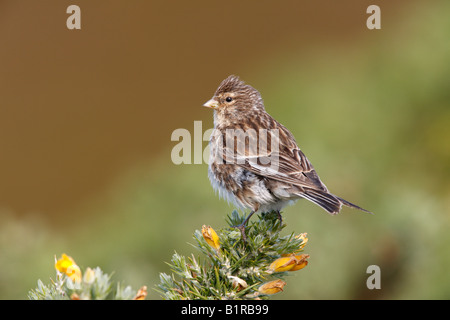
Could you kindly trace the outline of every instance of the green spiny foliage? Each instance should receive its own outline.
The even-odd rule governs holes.
[[[146,292],[145,286],[137,292],[129,286],[124,286],[119,283],[115,284],[111,281],[111,275],[105,273],[98,267],[94,269],[87,268],[84,277],[79,281],[75,281],[66,275],[58,271],[56,275],[56,280],[51,280],[50,284],[46,285],[38,279],[37,288],[29,291],[28,298],[32,300],[128,300],[141,298],[145,298]]]
[[[197,258],[193,255],[187,258],[176,253],[172,256],[171,263],[168,263],[173,273],[171,276],[165,273],[160,273],[160,283],[157,289],[164,299],[172,300],[183,299],[265,299],[271,294],[281,291],[285,284],[282,280],[288,273],[281,267],[286,260],[290,267],[301,261],[296,256],[307,241],[304,237],[296,237],[293,233],[286,236],[281,236],[280,231],[285,227],[274,213],[260,215],[257,220],[250,223],[246,228],[247,240],[242,241],[240,231],[232,227],[242,223],[245,218],[234,211],[227,218],[228,227],[218,231],[219,244],[212,245],[206,241],[205,234],[198,230],[194,232],[195,247],[204,255],[204,259]],[[306,256],[302,263],[306,261],[307,255],[302,256]]]
[[[283,237],[279,232],[285,227],[275,214],[262,214],[246,228],[247,240],[243,241],[241,232],[232,226],[240,225],[245,219],[234,210],[227,218],[229,227],[219,230],[218,234],[210,227],[203,226],[202,231],[196,230],[193,236],[196,243],[192,245],[203,254],[202,258],[192,255],[187,258],[177,253],[174,254],[169,265],[173,273],[169,275],[164,273],[160,273],[160,283],[157,288],[164,299],[172,300],[185,299],[265,299],[270,295],[281,291],[286,283],[282,280],[291,271],[298,270],[306,266],[308,255],[299,255],[307,241],[306,235],[298,236],[292,234]],[[105,273],[98,267],[94,269],[87,268],[83,273],[71,257],[63,254],[62,258],[55,262],[56,280],[51,280],[50,284],[45,284],[39,279],[35,289],[29,291],[28,298],[35,300],[71,300],[144,299],[147,293],[145,286],[136,292],[131,287],[113,283],[111,275]]]

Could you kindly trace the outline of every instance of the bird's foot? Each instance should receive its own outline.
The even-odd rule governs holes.
[[[277,216],[280,221],[280,225],[282,225],[283,219],[282,220],[282,216],[280,212],[281,211],[276,211]]]
[[[241,224],[236,226],[231,226],[238,229],[241,231],[242,239],[244,242],[245,244],[246,240],[245,229],[248,222],[251,217],[255,212],[256,211],[252,211],[247,217]]]
[[[246,240],[246,236],[245,232],[246,224],[246,220],[245,222],[239,225],[235,226],[232,227],[239,229],[241,233],[242,239],[244,242],[245,244]]]

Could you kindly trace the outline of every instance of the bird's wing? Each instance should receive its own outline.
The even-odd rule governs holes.
[[[227,143],[228,139],[224,138],[224,144],[221,149],[225,163],[234,163],[247,170],[261,176],[298,186],[327,191],[326,187],[321,181],[312,165],[302,151],[298,147],[292,134],[282,125],[271,119],[275,124],[268,127],[275,130],[267,130],[265,134],[258,132],[256,134],[258,138],[256,145],[251,143],[252,138],[246,138],[244,147],[238,148],[234,146],[238,144],[239,138],[233,140],[234,144]]]

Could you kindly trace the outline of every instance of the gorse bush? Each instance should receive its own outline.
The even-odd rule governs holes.
[[[282,279],[291,272],[303,269],[308,263],[309,255],[301,253],[308,240],[305,233],[297,235],[293,233],[283,236],[279,233],[285,226],[275,213],[262,214],[249,223],[246,229],[246,240],[242,239],[242,233],[232,226],[240,225],[246,218],[233,211],[227,218],[228,227],[216,231],[209,226],[203,226],[201,231],[197,229],[193,236],[195,241],[193,245],[203,255],[196,258],[193,254],[187,258],[175,252],[169,264],[172,274],[160,273],[160,282],[155,288],[164,300],[197,299],[207,300],[216,299],[264,299],[283,290],[286,282]],[[141,300],[147,296],[147,287],[145,286],[136,291],[129,286],[124,286],[119,283],[113,284],[111,276],[103,272],[99,267],[92,269],[88,267],[83,273],[72,257],[63,254],[59,260],[55,259],[56,278],[46,285],[39,279],[37,288],[29,291],[28,298],[38,300],[57,300],[61,299],[84,300],[102,300],[109,299],[124,300],[128,299]]]
[[[30,291],[28,295],[29,299],[36,300],[132,300],[144,300],[147,294],[147,287],[143,286],[137,291],[133,290],[129,285],[125,287],[119,283],[115,284],[111,281],[111,275],[106,274],[98,267],[93,269],[88,267],[83,274],[80,268],[70,256],[63,254],[59,261],[55,258],[56,280],[51,279],[51,283],[46,285],[39,279],[37,288]]]
[[[189,299],[264,299],[283,290],[286,283],[283,278],[290,272],[302,269],[308,264],[309,255],[301,253],[307,241],[306,234],[291,235],[281,236],[280,231],[285,227],[275,213],[261,214],[255,221],[251,221],[246,229],[247,238],[244,242],[240,231],[232,227],[240,224],[245,220],[245,216],[241,216],[234,210],[231,215],[227,217],[229,227],[216,231],[208,226],[203,226],[201,231],[196,230],[193,237],[195,241],[194,247],[203,253],[203,258],[192,255],[187,258],[176,253],[173,256],[169,265],[173,273],[169,275],[165,273],[160,273],[160,283],[157,288],[163,298],[168,300]]]

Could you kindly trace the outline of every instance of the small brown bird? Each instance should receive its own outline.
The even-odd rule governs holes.
[[[256,212],[276,212],[281,221],[280,210],[287,205],[292,204],[300,198],[304,198],[318,205],[331,214],[336,214],[340,212],[342,205],[358,209],[366,212],[370,212],[337,196],[330,193],[317,174],[310,162],[299,148],[291,132],[269,115],[266,111],[260,94],[257,90],[241,81],[238,77],[232,75],[222,81],[212,98],[204,106],[214,109],[214,130],[210,140],[210,154],[208,175],[214,189],[219,192],[219,196],[223,197],[240,209],[251,209],[250,213],[243,223],[236,227],[240,229],[245,241],[245,226],[252,215]]]

